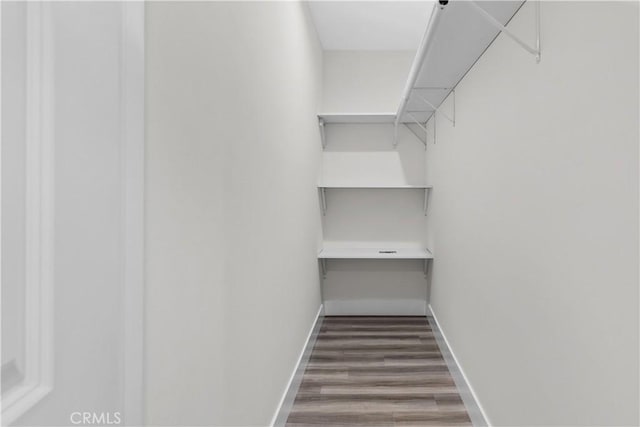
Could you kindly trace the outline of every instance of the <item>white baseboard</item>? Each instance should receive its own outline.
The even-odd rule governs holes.
[[[291,410],[305,371],[309,359],[317,338],[324,315],[324,308],[321,304],[306,340],[290,378],[287,386],[272,418],[270,425],[272,427],[281,427],[285,426],[288,417]]]
[[[463,370],[451,348],[447,339],[439,325],[437,318],[431,306],[432,305],[428,305],[427,310],[428,321],[432,329],[439,348],[453,378],[459,393],[464,403],[466,409],[474,427],[480,427],[491,426],[489,420]]]
[[[358,300],[326,300],[324,303],[325,311],[325,315],[330,316],[341,316],[345,315],[360,316],[426,316],[425,300],[415,299],[399,299],[395,300],[385,299],[360,299]]]

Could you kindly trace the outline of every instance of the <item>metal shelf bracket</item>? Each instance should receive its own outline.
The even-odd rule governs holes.
[[[535,0],[535,21],[536,37],[535,46],[534,48],[514,34],[479,5],[476,0],[471,0],[470,4],[474,6],[481,16],[485,18],[488,22],[514,41],[524,49],[535,56],[537,64],[541,60],[540,37],[540,0]]]
[[[430,193],[430,188],[425,188],[424,201],[423,211],[424,209],[424,215],[427,216],[428,205]]]
[[[325,127],[324,128],[325,123],[323,119],[321,118],[319,118],[319,125],[321,140],[322,145],[323,149],[326,148],[326,144]]]
[[[411,131],[412,134],[424,145],[426,151],[427,145],[427,131],[426,124],[422,124],[412,113],[408,112],[408,114],[414,122],[414,124],[418,126],[424,133],[424,140],[416,130],[411,127],[409,123],[403,123],[404,126]],[[397,147],[398,142],[397,137],[394,140],[394,147]]]
[[[435,146],[437,139],[436,137],[437,133],[436,131],[437,127],[436,121],[434,116],[433,121],[433,142]]]
[[[327,209],[326,194],[326,188],[322,187],[320,187],[319,190],[320,191],[321,205],[322,215],[325,216],[326,214]]]
[[[434,113],[440,114],[441,115],[450,122],[452,123],[453,127],[455,127],[455,89],[452,90],[453,100],[453,117],[450,117],[446,114],[439,108],[434,105],[424,97],[422,95],[416,94],[420,100],[427,104],[427,105],[433,109]]]
[[[429,259],[425,259],[424,262],[424,271],[423,269],[425,279],[428,279],[429,275],[429,272],[431,264],[431,260]]]

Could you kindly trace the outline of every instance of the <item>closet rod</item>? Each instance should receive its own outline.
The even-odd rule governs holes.
[[[426,30],[413,62],[409,77],[402,96],[400,105],[395,118],[394,127],[394,146],[397,145],[397,135],[399,125],[408,103],[411,92],[415,85],[421,68],[432,44],[433,39],[433,35],[437,28],[446,5],[449,3],[445,0],[439,0],[431,16]]]

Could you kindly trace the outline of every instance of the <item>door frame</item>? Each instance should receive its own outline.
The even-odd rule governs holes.
[[[26,2],[26,9],[26,165],[26,206],[25,365],[23,380],[4,395],[1,400],[2,425],[9,425],[26,413],[54,389],[54,245],[55,207],[54,68],[54,27],[51,2]],[[122,233],[121,260],[122,270],[123,324],[122,420],[124,425],[136,426],[144,424],[144,129],[144,2],[121,2],[120,69],[120,126]],[[0,33],[2,11],[0,6]]]
[[[54,110],[53,71],[53,25],[50,5],[44,2],[30,2],[25,4],[26,12],[26,77],[25,182],[25,303],[24,370],[22,380],[2,396],[2,423],[7,426],[25,413],[52,391],[54,384],[54,204],[55,179],[54,166],[54,143],[53,114]],[[1,28],[1,10],[0,6],[0,32]]]

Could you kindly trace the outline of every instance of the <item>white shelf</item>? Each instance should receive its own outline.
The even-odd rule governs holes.
[[[318,118],[326,124],[379,124],[384,123],[393,124],[396,116],[395,113],[326,113],[318,115]]]
[[[395,124],[396,113],[322,113],[317,116],[324,124]],[[431,114],[420,111],[414,111],[414,116],[422,120],[426,121]],[[414,119],[405,115],[400,122],[403,123],[413,123]]]
[[[500,32],[500,28],[488,21],[473,1],[450,1],[444,6],[436,4],[424,37],[414,60],[402,98],[401,104],[396,114],[399,118],[398,123],[418,122],[425,123],[455,87]],[[479,6],[500,25],[506,25],[523,4],[522,0],[514,1],[498,1],[478,2]],[[443,113],[455,122],[455,106]]]
[[[430,189],[433,187],[430,185],[414,185],[374,184],[318,184],[318,188],[323,189]]]
[[[323,184],[319,184],[318,188],[321,198],[321,202],[322,214],[326,216],[327,206],[326,189],[372,189],[379,190],[402,189],[416,189],[424,191],[424,201],[423,210],[425,217],[427,214],[429,195],[433,186],[429,185],[375,185],[353,184],[329,184],[331,185]]]
[[[421,260],[434,259],[432,254],[427,248],[407,248],[385,247],[372,248],[354,247],[336,247],[332,248],[325,248],[320,251],[318,255],[318,259],[423,259]]]
[[[322,149],[326,148],[326,139],[324,126],[332,124],[387,124],[394,125],[397,117],[395,113],[324,113],[318,114],[321,136]],[[412,116],[404,114],[398,122],[406,124],[414,123],[416,120],[426,122],[432,113],[425,113],[421,111],[415,111]]]

